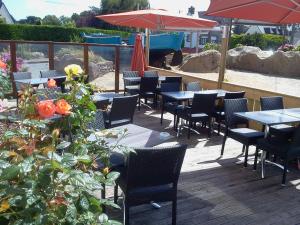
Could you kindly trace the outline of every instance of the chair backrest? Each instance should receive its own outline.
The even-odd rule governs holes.
[[[31,79],[32,77],[31,73],[29,72],[13,72],[14,83],[16,87],[16,90],[19,91],[23,88],[22,87],[26,86],[27,85],[16,82],[14,81],[26,79]]]
[[[144,73],[144,77],[158,77],[159,75],[158,76],[158,71],[154,70],[149,70],[151,71],[145,71]]]
[[[168,76],[164,79],[166,80],[161,83],[177,83],[181,84],[182,80],[182,77],[178,76]]]
[[[200,82],[189,82],[186,86],[186,90],[189,91],[201,91],[201,87]]]
[[[105,129],[105,125],[103,111],[101,110],[97,110],[95,113],[95,115],[94,120],[89,123],[88,126],[89,129],[99,130],[103,130]]]
[[[57,74],[56,70],[44,70],[40,71],[41,78],[49,78],[57,76],[56,74]]]
[[[123,76],[124,78],[129,77],[139,77],[138,71],[123,71]],[[132,84],[130,83],[132,82],[125,80],[124,80],[124,86]]]
[[[133,117],[137,103],[138,95],[133,95],[131,96],[127,96],[117,97],[113,98],[113,100],[111,110],[109,116],[109,121],[128,120],[130,120],[132,123]]]
[[[245,92],[243,91],[239,92],[226,92],[224,98],[225,99],[235,99],[244,98],[245,94]]]
[[[300,148],[300,127],[299,125],[295,128],[291,143],[291,147],[293,147]]]
[[[161,83],[160,90],[160,92],[175,92],[180,91],[180,83],[176,83],[170,82],[172,83]],[[168,97],[163,96],[163,100],[165,103],[168,102],[175,102],[177,101],[173,99]]]
[[[262,97],[260,98],[261,108],[262,111],[268,110],[272,110],[283,109],[284,107],[283,101],[283,97],[279,96],[274,96],[270,97]]]
[[[160,148],[145,148],[135,149],[135,153],[130,153],[130,154],[126,163],[127,169],[127,191],[134,188],[145,187],[151,187],[161,185],[172,184],[175,186],[177,185],[180,172],[187,146],[188,145],[177,145],[172,147]]]
[[[235,113],[240,112],[248,112],[247,99],[245,98],[241,98],[237,99],[226,99],[224,100],[225,118],[225,122],[228,127],[234,127],[238,125],[247,125],[248,127],[248,120],[242,118],[235,115]]]
[[[200,113],[204,113],[208,115],[210,115],[214,112],[215,108],[215,103],[217,96],[216,92],[212,94],[194,94],[194,97],[193,97],[191,113],[194,114]]]
[[[143,77],[141,78],[140,87],[140,93],[151,92],[155,92],[158,84],[158,77]]]

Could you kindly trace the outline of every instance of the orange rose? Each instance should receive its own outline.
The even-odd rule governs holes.
[[[70,111],[72,108],[68,103],[66,100],[62,99],[60,101],[59,99],[56,103],[56,111],[58,114],[65,115],[69,115],[71,112]]]
[[[39,116],[43,118],[48,118],[53,116],[55,112],[56,108],[52,100],[44,100],[46,101],[41,101],[37,103],[37,108]]]
[[[7,66],[4,62],[0,60],[0,67],[1,69],[6,70]]]
[[[49,79],[47,83],[47,87],[50,88],[56,88],[57,87],[56,82],[54,79]]]

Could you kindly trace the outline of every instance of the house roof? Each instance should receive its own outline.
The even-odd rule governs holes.
[[[3,1],[4,0],[0,0],[0,15],[4,17],[5,18],[7,23],[11,23],[9,24],[15,23],[15,19],[14,18],[9,12]]]

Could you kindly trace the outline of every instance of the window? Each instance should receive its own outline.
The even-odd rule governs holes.
[[[191,42],[191,34],[187,34],[186,37],[186,42]]]
[[[208,41],[208,37],[207,36],[203,36],[199,38],[199,45],[205,45]]]

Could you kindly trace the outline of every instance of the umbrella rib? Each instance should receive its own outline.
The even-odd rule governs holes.
[[[281,22],[285,20],[289,15],[291,15],[292,12],[288,12],[280,21]],[[297,3],[293,0],[290,1],[295,4],[295,8],[293,9],[298,9],[296,8],[300,7],[300,4]]]

